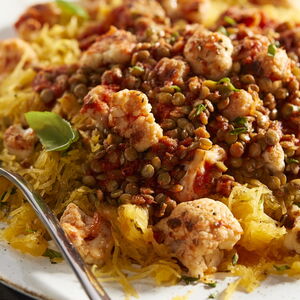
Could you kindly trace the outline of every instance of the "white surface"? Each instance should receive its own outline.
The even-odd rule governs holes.
[[[69,267],[65,263],[52,265],[47,258],[34,258],[14,250],[3,242],[0,242],[0,279],[10,282],[29,292],[40,295],[44,298],[54,300],[86,300],[87,298]],[[207,288],[200,284],[195,286],[186,286],[180,285],[172,287],[155,287],[150,280],[137,283],[135,285],[140,295],[140,299],[147,300],[166,300],[171,300],[176,296],[186,295],[190,290],[191,292],[185,300],[201,300],[207,299],[210,294],[218,291],[222,291],[232,279],[218,280],[217,288]],[[251,294],[246,294],[242,292],[238,292],[234,294],[233,299],[240,300],[275,300],[285,298],[291,300],[300,299],[300,283],[294,279],[283,277],[271,277],[261,287]],[[26,6],[37,1],[31,0],[0,0],[0,38],[4,38],[12,34],[11,26],[19,14],[23,11]],[[113,300],[124,300],[124,295],[121,289],[118,285],[106,285],[106,289]]]

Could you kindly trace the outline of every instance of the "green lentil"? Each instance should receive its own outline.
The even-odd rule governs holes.
[[[138,154],[136,150],[132,147],[128,148],[126,148],[124,152],[124,154],[125,158],[129,161],[133,161],[137,159],[138,158]]]
[[[81,83],[77,85],[76,85],[73,90],[74,93],[76,97],[81,98],[82,98],[88,93],[88,89],[86,85],[82,83]]]
[[[173,98],[171,93],[162,92],[157,95],[157,100],[158,98],[159,103],[166,104],[170,104],[172,102],[172,98]]]
[[[118,187],[118,182],[115,180],[111,180],[106,183],[106,189],[109,191],[107,192],[112,192],[116,190]]]
[[[180,93],[181,92],[176,92],[173,96],[172,103],[173,105],[178,106],[182,106],[185,102],[185,98],[184,94]]]
[[[176,128],[176,122],[172,119],[164,119],[162,123],[161,122],[161,126],[164,130],[168,130]]]
[[[53,91],[50,89],[46,89],[42,90],[42,91],[40,95],[40,97],[42,101],[43,102],[47,104],[51,102],[55,99],[55,95]]]
[[[96,181],[94,177],[90,175],[85,175],[87,176],[83,176],[82,180],[83,184],[84,184],[91,187],[92,185],[93,187],[96,183]]]
[[[123,194],[118,198],[120,199],[118,199],[121,204],[127,204],[131,202],[132,196],[133,195],[125,193]]]
[[[138,194],[139,190],[138,186],[134,183],[128,183],[125,188],[125,192],[129,194],[134,195]]]
[[[159,204],[165,202],[166,198],[166,195],[162,193],[160,193],[156,195],[154,201],[155,199],[155,202]]]
[[[186,125],[190,123],[189,122],[186,118],[179,118],[177,121],[177,123],[178,127],[183,128],[181,129],[185,128]]]
[[[153,177],[155,171],[154,167],[150,164],[148,164],[144,166],[141,171],[142,176],[146,178],[149,178]]]
[[[162,172],[162,173],[158,175],[157,180],[157,182],[160,184],[158,185],[164,186],[168,185],[171,181],[171,177],[169,173],[167,172]]]
[[[160,169],[161,165],[161,159],[157,156],[156,156],[152,158],[151,162],[153,166],[156,170]]]
[[[123,190],[119,189],[117,190],[112,192],[110,195],[112,198],[118,198],[123,194]]]

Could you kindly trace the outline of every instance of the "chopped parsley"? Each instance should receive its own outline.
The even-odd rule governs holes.
[[[169,87],[173,88],[176,92],[181,92],[181,88],[180,87],[176,85],[173,85]]]
[[[270,44],[268,47],[268,54],[269,56],[273,56],[274,57],[276,53],[277,49],[276,45],[274,44]]]
[[[47,248],[43,255],[45,257],[49,257],[51,261],[52,260],[56,258],[63,258],[60,252],[54,250],[49,248]]]
[[[233,135],[238,135],[242,133],[246,133],[248,132],[248,128],[246,127],[238,127],[240,128],[236,128],[230,131],[230,134]]]
[[[204,112],[205,108],[206,110],[206,105],[202,104],[198,104],[196,107],[195,117],[196,116],[200,115],[200,113]]]
[[[290,266],[286,265],[279,266],[273,265],[274,269],[277,271],[284,271],[290,269]]]
[[[208,287],[213,288],[215,288],[217,284],[215,281],[213,282],[205,283]]]
[[[207,297],[210,299],[215,299],[217,297],[217,293],[216,292],[211,294]]]
[[[140,66],[133,66],[131,69],[135,71],[144,72],[144,68]]]
[[[235,253],[232,258],[232,264],[235,265],[236,265],[239,259],[239,255],[236,253]]]
[[[218,32],[227,36],[229,35],[228,31],[227,30],[224,26],[220,26],[217,30],[217,32]]]
[[[226,85],[227,88],[231,91],[237,92],[241,90],[236,88],[235,88],[233,84],[231,82],[230,78],[226,77],[224,78],[223,78],[216,83],[219,85],[224,85],[222,84]]]
[[[237,24],[237,22],[232,18],[228,16],[225,16],[224,19],[224,21],[230,25],[232,25],[233,26]]]
[[[237,126],[246,126],[247,122],[247,118],[245,117],[238,117],[232,122]]]
[[[189,284],[194,283],[199,280],[200,277],[191,277],[183,275],[181,278],[181,280],[185,282],[185,284]]]
[[[292,158],[287,158],[286,160],[287,164],[291,164],[296,163],[294,164],[299,164],[300,162],[298,159]]]

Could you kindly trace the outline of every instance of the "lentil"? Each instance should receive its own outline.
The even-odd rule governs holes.
[[[151,178],[154,174],[155,170],[153,166],[150,164],[146,164],[148,165],[145,165],[142,169],[141,173],[143,177],[147,178]]]

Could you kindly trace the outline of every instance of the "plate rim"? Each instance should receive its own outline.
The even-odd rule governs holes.
[[[36,300],[55,300],[55,299],[44,296],[27,288],[13,282],[7,279],[0,275],[0,283],[9,288],[18,292],[22,294],[30,297]]]

